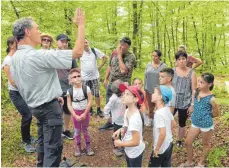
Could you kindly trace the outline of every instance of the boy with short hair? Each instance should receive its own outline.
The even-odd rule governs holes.
[[[175,89],[173,88],[172,83],[173,78],[174,74],[174,70],[171,68],[165,68],[161,70],[159,75],[160,75],[159,79],[160,83],[160,85],[165,85],[171,89],[172,93],[172,98],[168,103],[168,104],[165,105],[170,108],[170,110],[172,113],[173,115],[175,107],[176,95]]]

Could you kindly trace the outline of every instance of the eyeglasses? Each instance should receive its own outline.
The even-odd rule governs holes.
[[[80,78],[81,76],[82,75],[79,75],[71,77],[74,78],[78,78],[76,77]]]
[[[50,41],[52,40],[45,38],[43,38],[42,41],[52,42]]]

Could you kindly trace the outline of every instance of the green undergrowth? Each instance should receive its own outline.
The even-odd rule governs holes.
[[[224,145],[220,147],[216,147],[212,149],[211,150],[209,153],[208,157],[207,161],[208,159],[208,167],[223,167],[222,160],[223,158],[227,156],[227,152],[228,146],[226,145]]]

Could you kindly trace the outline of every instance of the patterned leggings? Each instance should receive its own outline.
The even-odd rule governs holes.
[[[89,146],[90,144],[90,137],[88,132],[88,128],[90,119],[90,114],[88,113],[85,119],[86,120],[78,121],[73,117],[73,122],[75,130],[75,141],[78,146],[80,146],[81,142],[81,132],[83,133],[86,144],[86,146]],[[84,113],[85,110],[74,110],[75,114],[79,116]]]

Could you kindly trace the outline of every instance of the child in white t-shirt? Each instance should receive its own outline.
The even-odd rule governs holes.
[[[124,92],[122,99],[124,104],[128,106],[128,109],[126,109],[124,117],[124,123],[123,127],[118,130],[113,134],[113,138],[115,139],[114,143],[116,147],[124,147],[125,153],[126,155],[127,167],[141,167],[142,163],[143,152],[145,148],[145,145],[143,141],[143,135],[142,135],[144,123],[143,120],[143,116],[141,116],[141,112],[139,111],[140,107],[140,106],[144,101],[144,95],[143,93],[138,87],[134,86],[129,86],[129,87],[123,84],[120,84],[119,87],[122,92]],[[121,141],[119,138],[119,137],[121,133],[123,138]]]
[[[175,128],[175,121],[171,112],[169,108],[165,106],[171,99],[172,97],[172,93],[171,89],[164,85],[160,85],[159,87],[155,88],[154,92],[152,95],[152,102],[156,104],[156,110],[154,116],[154,126],[153,131],[154,145],[152,153],[150,159],[149,163],[149,167],[171,167],[171,160],[172,150],[173,146],[172,129]]]
[[[112,93],[113,93],[109,100],[109,102],[105,105],[104,110],[105,117],[108,118],[110,117],[110,111],[112,115],[112,123],[114,128],[114,132],[115,132],[123,126],[124,122],[124,114],[126,109],[126,105],[123,104],[121,99],[122,93],[119,88],[119,86],[122,82],[121,80],[117,80],[113,82],[111,86]],[[114,152],[116,156],[122,156],[124,151],[123,152],[123,148],[117,148],[115,147],[113,151]]]
[[[81,154],[81,130],[82,132],[85,140],[86,148],[87,155],[90,156],[94,155],[94,153],[91,148],[91,142],[88,130],[89,123],[90,119],[90,115],[89,112],[92,105],[92,95],[89,87],[85,85],[82,84],[81,74],[79,68],[74,68],[70,70],[69,75],[69,80],[72,86],[67,92],[67,98],[68,108],[72,115],[73,122],[75,131],[75,137],[76,149],[74,155],[75,156],[80,156]]]

